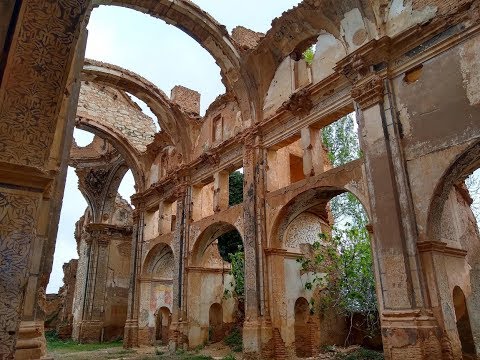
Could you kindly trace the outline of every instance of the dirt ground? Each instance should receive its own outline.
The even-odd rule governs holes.
[[[128,360],[132,359],[139,360],[192,360],[210,357],[214,359],[222,359],[230,354],[234,355],[236,359],[241,359],[241,354],[233,354],[228,346],[221,343],[217,343],[205,347],[196,351],[185,352],[181,351],[174,353],[170,353],[166,347],[159,346],[155,347],[143,347],[136,349],[124,349],[121,347],[114,347],[88,351],[75,351],[63,349],[57,349],[50,351],[48,355],[55,360],[105,360]]]

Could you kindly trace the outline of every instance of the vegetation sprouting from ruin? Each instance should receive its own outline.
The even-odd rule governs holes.
[[[310,46],[303,54],[303,58],[308,65],[310,65],[313,63],[315,52],[314,46]]]
[[[478,226],[480,223],[480,169],[478,169],[466,179],[465,184],[473,201],[470,207],[477,221]]]
[[[312,280],[305,283],[306,289],[315,290],[318,295],[311,300],[312,310],[322,313],[334,307],[338,314],[349,318],[352,330],[354,316],[360,315],[362,322],[362,326],[367,336],[375,336],[379,330],[379,318],[369,234],[366,228],[368,220],[362,205],[352,193],[345,193],[333,198],[329,203],[334,222],[331,233],[325,233],[319,234],[319,240],[312,245],[313,254],[298,259],[303,272],[309,272],[313,274]],[[343,118],[327,127],[323,131],[323,141],[329,152],[329,160],[333,166],[340,166],[358,158],[361,154],[352,114]]]

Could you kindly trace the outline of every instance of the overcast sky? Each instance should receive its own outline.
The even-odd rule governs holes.
[[[89,33],[86,56],[93,59],[111,63],[136,72],[155,84],[168,95],[175,85],[182,85],[200,92],[202,115],[213,100],[225,91],[220,75],[220,70],[211,56],[196,42],[183,32],[159,20],[133,10],[110,6],[101,6],[93,11],[88,27]],[[241,25],[259,32],[265,32],[269,29],[272,20],[299,3],[299,0],[247,0],[237,1],[215,0],[197,0],[192,1],[209,13],[220,23],[226,26],[230,33],[235,26]],[[74,236],[74,224],[83,214],[87,205],[77,186],[78,179],[73,169],[69,167],[57,240],[54,262],[47,293],[55,293],[63,283],[63,264],[73,258],[78,258]],[[133,193],[133,177],[129,171],[123,180],[119,192],[127,200]],[[75,130],[74,136],[79,145],[84,146],[90,143],[94,136],[81,130]],[[139,103],[147,114],[151,114],[144,104]]]

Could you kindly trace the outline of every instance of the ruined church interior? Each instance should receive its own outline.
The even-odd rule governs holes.
[[[480,360],[480,121],[480,0],[303,0],[283,9],[263,33],[239,23],[228,27],[194,0],[1,0],[0,5],[0,360],[63,359],[65,355],[51,354],[50,339],[84,345],[117,343],[133,359],[182,359],[181,354],[218,344],[233,349],[226,359],[344,359],[334,349],[362,349],[372,355],[347,359],[425,360]],[[126,8],[187,37],[206,53],[218,71],[223,91],[215,97],[179,82],[166,89],[132,69],[86,56],[87,43],[95,36],[88,26],[99,9]],[[61,214],[74,208],[79,215],[68,229],[73,260],[54,266],[57,251],[66,251],[60,238]],[[54,294],[46,290],[55,277],[63,284]],[[124,196],[121,184],[127,177],[132,180],[131,192]],[[88,142],[78,142],[74,134],[90,133]],[[134,357],[139,348],[152,357]],[[69,200],[75,190],[82,201]],[[66,177],[77,179],[72,189]],[[97,355],[91,359],[115,358]]]

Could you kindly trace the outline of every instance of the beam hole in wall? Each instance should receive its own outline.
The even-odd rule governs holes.
[[[406,84],[410,84],[414,83],[419,80],[422,74],[423,68],[423,64],[421,64],[407,71],[406,72],[404,76],[404,81]]]

